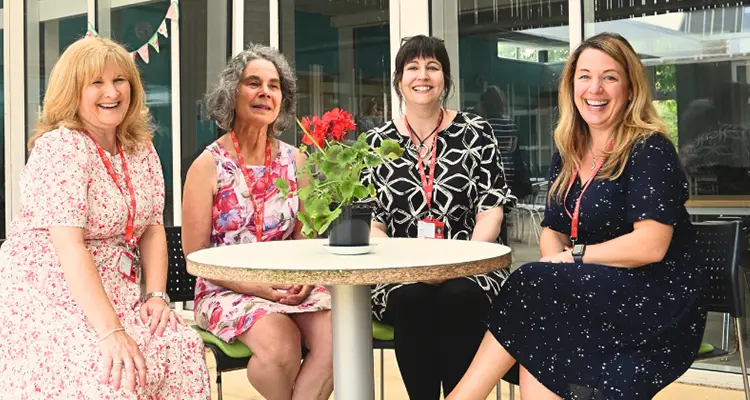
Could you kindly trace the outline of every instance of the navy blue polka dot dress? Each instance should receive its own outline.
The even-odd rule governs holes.
[[[648,219],[675,226],[672,242],[663,261],[638,268],[618,268],[592,264],[559,264],[535,262],[523,265],[511,274],[493,304],[488,327],[499,342],[533,375],[549,389],[565,399],[649,399],[687,370],[693,361],[702,337],[706,316],[703,300],[704,275],[698,265],[690,259],[694,236],[684,204],[688,197],[688,185],[673,145],[664,135],[655,134],[635,144],[622,176],[615,180],[595,180],[583,194],[580,212],[579,241],[588,244],[602,243],[633,231],[633,222]],[[546,209],[542,226],[570,235],[571,220],[562,205],[554,201]],[[576,181],[564,204],[571,213],[581,190],[580,181]],[[555,154],[550,172],[550,183],[557,177],[561,164],[559,155]]]

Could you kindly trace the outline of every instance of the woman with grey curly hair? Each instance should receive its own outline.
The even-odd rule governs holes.
[[[265,241],[303,239],[297,213],[304,207],[297,195],[282,196],[273,183],[278,178],[287,180],[292,190],[309,185],[306,181],[296,179],[296,171],[304,166],[305,156],[294,147],[274,138],[293,121],[296,102],[296,78],[285,57],[273,48],[255,44],[231,59],[220,75],[218,85],[206,94],[206,104],[212,118],[228,132],[207,147],[189,169],[184,189],[182,243],[185,254],[208,247]],[[298,399],[328,399],[333,389],[330,295],[323,286],[242,284],[199,278],[196,284],[195,318],[200,327],[229,343],[239,340],[254,351],[247,368],[248,379],[264,398],[285,400]],[[310,351],[302,364],[301,343]]]

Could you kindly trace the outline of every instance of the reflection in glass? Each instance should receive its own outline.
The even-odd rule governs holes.
[[[61,53],[71,44],[86,34],[88,28],[86,11],[87,0],[67,0],[64,7],[54,6],[44,7],[42,0],[25,0],[26,33],[26,88],[27,92],[26,119],[28,128],[26,132],[27,138],[36,130],[36,122],[43,103],[44,95],[50,73]]]
[[[504,3],[494,2],[490,5],[482,6],[473,1],[455,0],[441,0],[445,2],[458,2],[459,15],[458,22],[460,89],[461,109],[475,111],[489,120],[502,147],[504,163],[512,191],[521,199],[532,196],[537,185],[546,179],[553,149],[552,132],[556,122],[557,85],[562,66],[568,55],[569,42],[567,1]]]
[[[616,32],[627,38],[640,55],[652,78],[656,107],[669,127],[671,136],[678,146],[681,158],[689,175],[691,196],[740,196],[735,199],[747,199],[750,194],[750,106],[749,67],[750,61],[750,8],[709,0],[710,8],[706,10],[707,2],[694,2],[676,4],[659,2],[645,6],[639,13],[656,15],[632,17],[633,12],[623,5],[598,3],[594,24],[588,24],[586,31],[591,34],[606,31]]]
[[[218,81],[218,75],[226,65],[230,52],[228,13],[231,8],[231,1],[201,0],[197,1],[183,2],[180,11],[181,26],[191,27],[180,31],[180,68],[181,82],[180,86],[181,130],[181,172],[183,185],[188,170],[195,159],[204,149],[219,136],[218,127],[207,115],[203,99],[206,91]],[[268,26],[268,12],[265,17],[257,16],[252,18],[265,18]],[[245,41],[254,39],[248,38],[246,30]]]
[[[159,53],[152,47],[148,50],[150,54],[148,64],[139,55],[136,60],[146,92],[146,102],[153,117],[155,129],[153,142],[161,161],[166,187],[166,194],[164,216],[165,225],[171,225],[173,220],[173,196],[171,183],[173,179],[172,158],[171,68],[171,40],[159,35]],[[112,38],[124,45],[128,51],[137,51],[144,43],[148,47],[148,41],[156,33],[171,3],[165,0],[153,2],[136,6],[113,9],[111,13]]]
[[[294,66],[298,76],[298,101],[297,112],[299,116],[318,115],[337,106],[352,113],[360,131],[379,125],[389,118],[390,102],[390,62],[388,1],[349,2],[342,0],[321,1],[313,0],[279,0],[281,50]],[[297,133],[282,138],[291,143],[298,143],[301,136]]]

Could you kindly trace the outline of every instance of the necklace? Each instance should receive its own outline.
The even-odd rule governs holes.
[[[596,167],[597,162],[601,155],[599,156],[594,156],[593,149],[592,150],[592,161],[591,170],[593,171]]]
[[[437,125],[433,131],[423,139],[419,138],[415,133],[413,129],[404,115],[404,121],[413,142],[415,137],[419,141],[419,145],[417,147],[417,151],[420,158],[424,161],[430,154],[429,150],[432,147],[425,144],[438,130],[443,122],[444,112],[441,107]]]

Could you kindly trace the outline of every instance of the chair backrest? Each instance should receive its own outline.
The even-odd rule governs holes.
[[[742,249],[742,230],[740,221],[710,221],[693,224],[696,235],[696,246],[693,253],[703,265],[707,275],[708,287],[706,295],[708,311],[728,313],[734,317],[740,317],[742,313],[740,274],[740,256]]]
[[[172,227],[165,227],[167,240],[168,262],[167,292],[172,302],[194,301],[194,289],[196,278],[187,273],[185,259],[183,253],[181,239],[181,226],[174,226]]]

